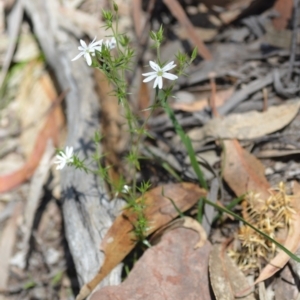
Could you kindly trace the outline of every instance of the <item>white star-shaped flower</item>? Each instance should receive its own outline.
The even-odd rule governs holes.
[[[92,62],[92,57],[90,56],[95,56],[95,50],[100,51],[101,51],[103,40],[97,41],[96,40],[96,36],[93,41],[88,45],[84,42],[86,41],[80,40],[81,47],[80,45],[77,50],[81,51],[76,57],[72,59],[72,61],[76,60],[82,56],[84,56],[85,59],[88,65],[91,66]]]
[[[65,150],[66,151],[60,151],[58,155],[56,155],[56,161],[53,162],[56,164],[58,164],[59,165],[55,168],[58,170],[60,170],[64,168],[68,163],[72,163],[73,161],[73,147],[69,147],[67,146]]]
[[[105,43],[106,47],[110,50],[114,49],[116,46],[116,40],[113,36],[110,40],[106,40]]]
[[[175,80],[179,77],[175,75],[167,72],[168,71],[172,69],[176,66],[173,61],[169,63],[162,68],[159,65],[152,61],[149,62],[151,68],[155,71],[153,72],[151,72],[142,74],[143,76],[147,76],[148,77],[144,79],[143,82],[148,82],[154,79],[155,79],[154,83],[153,88],[156,88],[157,85],[159,89],[162,89],[163,85],[163,79],[161,78],[166,78],[170,80]]]

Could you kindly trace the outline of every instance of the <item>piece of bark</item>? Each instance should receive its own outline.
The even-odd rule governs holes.
[[[25,10],[32,22],[34,32],[40,44],[49,65],[53,70],[61,90],[70,90],[66,97],[66,112],[68,128],[67,145],[74,147],[76,153],[82,158],[91,157],[95,150],[92,140],[95,131],[99,130],[99,104],[94,89],[94,83],[92,79],[92,69],[87,66],[84,58],[74,62],[70,61],[78,54],[77,48],[79,44],[72,34],[63,30],[58,26],[59,2],[55,0],[51,1],[37,0],[23,0]],[[109,202],[103,183],[96,180],[94,176],[72,168],[66,168],[62,173],[61,179],[62,191],[62,205],[65,227],[65,233],[75,265],[80,284],[89,281],[98,270],[103,261],[103,255],[98,248],[107,228],[111,225],[117,206],[115,202]],[[116,284],[120,283],[120,267],[117,267],[100,285]]]
[[[18,219],[21,215],[23,206],[22,202],[20,202],[15,205],[13,213],[11,217],[7,222],[2,233],[0,241],[0,267],[1,271],[0,280],[0,291],[5,291],[8,287],[9,273],[10,275],[9,268],[9,261],[13,253],[13,251],[16,241],[18,225]]]
[[[21,0],[18,0],[14,5],[14,6],[7,19],[8,29],[9,41],[8,48],[6,52],[3,64],[0,73],[0,86],[1,88],[3,84],[13,57],[16,47],[19,33],[23,17],[23,8]]]

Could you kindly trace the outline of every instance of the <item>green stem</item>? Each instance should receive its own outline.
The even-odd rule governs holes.
[[[172,122],[175,128],[176,133],[180,136],[182,142],[187,150],[191,163],[192,166],[197,176],[199,182],[201,186],[207,190],[208,188],[204,175],[202,171],[196,158],[196,154],[194,150],[190,139],[185,133],[182,127],[177,120],[173,111],[167,102],[167,99],[164,99],[161,103],[164,109],[168,115]]]

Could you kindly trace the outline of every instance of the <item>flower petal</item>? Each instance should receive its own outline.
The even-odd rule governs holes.
[[[149,72],[147,73],[143,73],[142,76],[149,76],[153,75],[157,76],[157,72]]]
[[[80,53],[76,56],[76,57],[72,59],[72,61],[76,60],[82,56],[83,55],[85,54],[82,52]]]
[[[84,40],[82,40],[81,38],[80,43],[84,49],[87,49],[87,45]]]
[[[150,75],[150,76],[145,78],[143,81],[144,82],[148,82],[152,80],[158,76],[155,74],[154,75]]]
[[[64,168],[66,164],[65,162],[61,162],[56,168],[58,170],[60,170]]]
[[[60,157],[56,157],[56,160],[54,162],[55,164],[59,164],[64,160]]]
[[[100,52],[101,52],[102,48],[102,45],[98,45],[100,46],[97,46],[93,48],[95,52],[95,50],[96,50]]]
[[[66,152],[65,150],[67,157],[71,158],[69,157],[72,157],[73,153],[73,147],[68,147],[67,145],[66,150]]]
[[[91,57],[89,53],[85,53],[84,56],[88,65],[91,66],[92,62],[92,61]]]
[[[110,49],[112,49],[116,47],[116,40],[113,36],[113,38],[111,38],[110,43]]]
[[[159,66],[159,65],[152,61],[149,61],[150,67],[156,71],[157,71],[161,70]]]
[[[89,45],[90,48],[95,48],[97,46],[102,46],[103,42],[103,38],[102,40],[100,40]]]
[[[109,50],[110,45],[110,41],[108,40],[107,39],[104,43],[107,49],[108,48]]]
[[[156,87],[159,83],[159,78],[161,77],[156,77],[155,82],[154,80],[153,88],[157,88]]]
[[[158,79],[158,85],[159,89],[162,89],[163,85],[163,81],[161,76],[159,76]]]
[[[171,70],[172,69],[177,65],[173,63],[175,62],[173,61],[169,63],[162,68],[162,71],[166,72],[167,71]]]
[[[170,80],[174,80],[178,79],[178,76],[175,75],[170,73],[165,73],[161,76]]]

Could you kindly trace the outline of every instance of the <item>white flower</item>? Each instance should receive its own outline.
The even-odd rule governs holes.
[[[122,189],[122,193],[124,193],[128,194],[130,192],[131,188],[130,186],[126,185],[124,185]]]
[[[73,147],[69,147],[67,146],[65,150],[66,151],[60,151],[58,155],[56,155],[56,161],[53,162],[56,164],[58,164],[59,165],[55,168],[58,170],[60,170],[64,168],[68,163],[72,163],[73,161]]]
[[[114,49],[116,46],[116,40],[113,36],[110,40],[106,40],[105,43],[106,47],[110,50]]]
[[[72,59],[72,61],[76,60],[82,56],[84,56],[85,59],[88,65],[91,66],[92,62],[92,60],[91,56],[95,56],[95,50],[100,51],[101,51],[103,40],[98,41],[94,41],[96,40],[96,36],[93,41],[88,45],[84,42],[86,41],[80,40],[81,47],[80,45],[77,50],[81,51],[76,57]]]
[[[169,63],[162,68],[157,64],[152,61],[149,62],[151,68],[155,71],[153,72],[151,72],[142,74],[143,76],[147,76],[148,77],[144,79],[143,82],[148,82],[154,79],[155,79],[154,83],[153,88],[159,87],[159,89],[162,89],[163,85],[163,77],[168,79],[170,80],[174,80],[178,78],[178,76],[166,72],[172,69],[176,66],[173,61]]]

